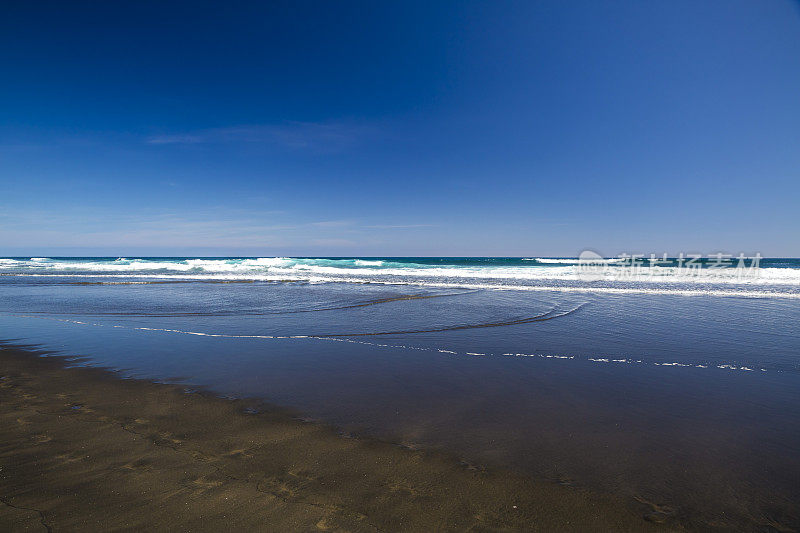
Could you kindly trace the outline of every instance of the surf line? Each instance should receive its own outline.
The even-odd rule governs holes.
[[[460,352],[439,348],[431,348],[407,345],[385,344],[349,338],[343,335],[336,336],[302,335],[275,336],[271,335],[238,335],[197,332],[164,328],[153,328],[141,326],[130,326],[98,323],[60,318],[31,315],[7,314],[15,317],[41,319],[80,325],[126,329],[131,330],[161,332],[220,338],[265,339],[285,340],[290,339],[306,339],[357,344],[383,348],[401,349],[430,352],[459,356],[482,357],[534,357],[548,359],[575,360],[582,360],[594,363],[611,363],[638,364],[667,367],[684,367],[705,369],[712,368],[727,370],[731,371],[735,370],[752,372],[756,370],[767,373],[767,369],[744,366],[730,363],[708,364],[703,364],[671,362],[647,362],[640,359],[577,357],[573,355],[565,355],[513,353],[501,353]],[[553,315],[554,309],[535,317],[531,317],[524,322],[517,321],[513,323],[523,323],[539,321],[566,316],[587,304],[583,303],[576,307],[563,313]]]
[[[350,333],[342,333],[322,335],[324,337],[355,337],[366,336],[389,335],[408,334],[438,332],[472,329],[505,326],[523,324],[548,320],[569,315],[577,311],[587,304],[583,303],[570,310],[555,315],[556,307],[547,312],[536,316],[506,321],[477,324],[449,326],[439,328],[415,330],[407,330],[384,332]]]
[[[555,308],[536,316],[508,321],[479,324],[451,326],[425,330],[414,330],[383,332],[352,333],[338,334],[306,335],[287,335],[283,336],[269,335],[238,335],[215,333],[197,332],[182,330],[141,326],[135,326],[113,325],[62,318],[37,316],[33,315],[13,315],[26,318],[36,318],[76,324],[137,330],[166,332],[202,336],[226,338],[286,339],[305,338],[315,338],[326,339],[338,337],[346,337],[367,336],[437,332],[478,328],[495,327],[528,323],[542,321],[568,315],[583,307],[585,302],[564,313],[555,314]]]
[[[308,277],[289,278],[269,275],[252,275],[246,279],[220,278],[211,278],[207,275],[169,274],[126,274],[125,278],[140,278],[155,279],[172,277],[176,278],[175,283],[189,282],[226,283],[251,283],[255,282],[282,283],[345,283],[394,286],[417,286],[433,288],[448,288],[470,290],[489,290],[557,292],[600,294],[628,294],[729,297],[767,299],[800,299],[800,292],[782,292],[715,289],[675,289],[656,286],[652,289],[633,287],[594,287],[547,285],[513,285],[489,283],[481,284],[471,283],[467,281],[460,283],[437,282],[422,280],[411,281],[358,278],[332,277],[324,279],[312,279]],[[0,276],[25,277],[76,277],[75,274],[8,273],[0,271]],[[797,283],[764,282],[755,286],[769,286],[791,287]],[[119,274],[80,274],[85,278],[106,278],[120,275]],[[488,278],[494,280],[507,278]]]

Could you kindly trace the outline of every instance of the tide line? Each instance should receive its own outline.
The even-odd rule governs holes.
[[[704,369],[715,368],[720,370],[754,372],[754,371],[767,372],[766,368],[756,368],[733,363],[723,363],[715,364],[645,361],[638,359],[599,357],[580,357],[572,355],[558,354],[528,353],[499,353],[466,351],[461,352],[443,348],[433,348],[399,344],[386,344],[345,337],[306,335],[240,335],[189,331],[176,329],[106,324],[61,318],[11,314],[10,316],[48,320],[78,325],[117,328],[131,330],[170,333],[217,338],[244,339],[271,339],[278,340],[305,339],[356,344],[382,348],[401,349],[439,353],[458,356],[483,357],[532,357],[546,359],[572,360],[608,364],[635,364],[666,367],[683,367],[697,369]],[[551,316],[552,310],[543,316]],[[568,315],[575,309],[563,313]]]

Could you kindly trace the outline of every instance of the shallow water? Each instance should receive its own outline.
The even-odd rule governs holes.
[[[689,524],[798,525],[800,457],[800,303],[793,259],[768,268],[788,271],[740,284],[714,278],[585,282],[563,263],[480,265],[480,257],[464,264],[437,263],[398,267],[387,259],[313,260],[266,259],[186,260],[92,259],[59,264],[57,260],[7,260],[0,273],[0,338],[88,358],[88,362],[123,369],[128,375],[197,384],[227,395],[256,396],[341,426],[345,431],[369,433],[412,446],[442,447],[462,454],[467,461],[503,465],[562,483],[617,493],[672,507]],[[371,274],[364,271],[404,269],[447,269],[446,274]],[[275,265],[296,275],[292,281],[273,281]]]

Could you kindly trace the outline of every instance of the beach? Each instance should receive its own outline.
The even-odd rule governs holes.
[[[4,346],[0,351],[0,432],[3,436],[0,458],[0,527],[3,531],[148,530],[217,531],[227,529],[258,531],[513,531],[594,530],[641,531],[668,527],[672,518],[669,509],[626,504],[614,498],[551,483],[540,483],[500,470],[488,470],[450,455],[413,450],[377,440],[348,437],[323,424],[304,422],[291,412],[244,399],[230,400],[176,386],[120,377],[106,369],[66,366],[64,359]]]
[[[783,0],[501,2],[245,2],[4,2],[3,7],[3,119],[0,125],[0,531],[518,532],[681,531],[800,533],[800,149],[800,2]]]

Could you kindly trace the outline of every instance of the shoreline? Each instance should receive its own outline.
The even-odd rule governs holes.
[[[288,410],[245,399],[225,399],[206,392],[186,392],[186,387],[127,378],[107,369],[69,365],[73,358],[41,356],[43,352],[0,344],[0,515],[0,529],[18,531],[133,528],[195,530],[244,529],[255,530],[408,531],[453,530],[596,530],[637,531],[680,527],[668,509],[528,478],[506,471],[464,463],[444,452],[413,450],[375,439],[346,437],[328,425],[300,420]]]

